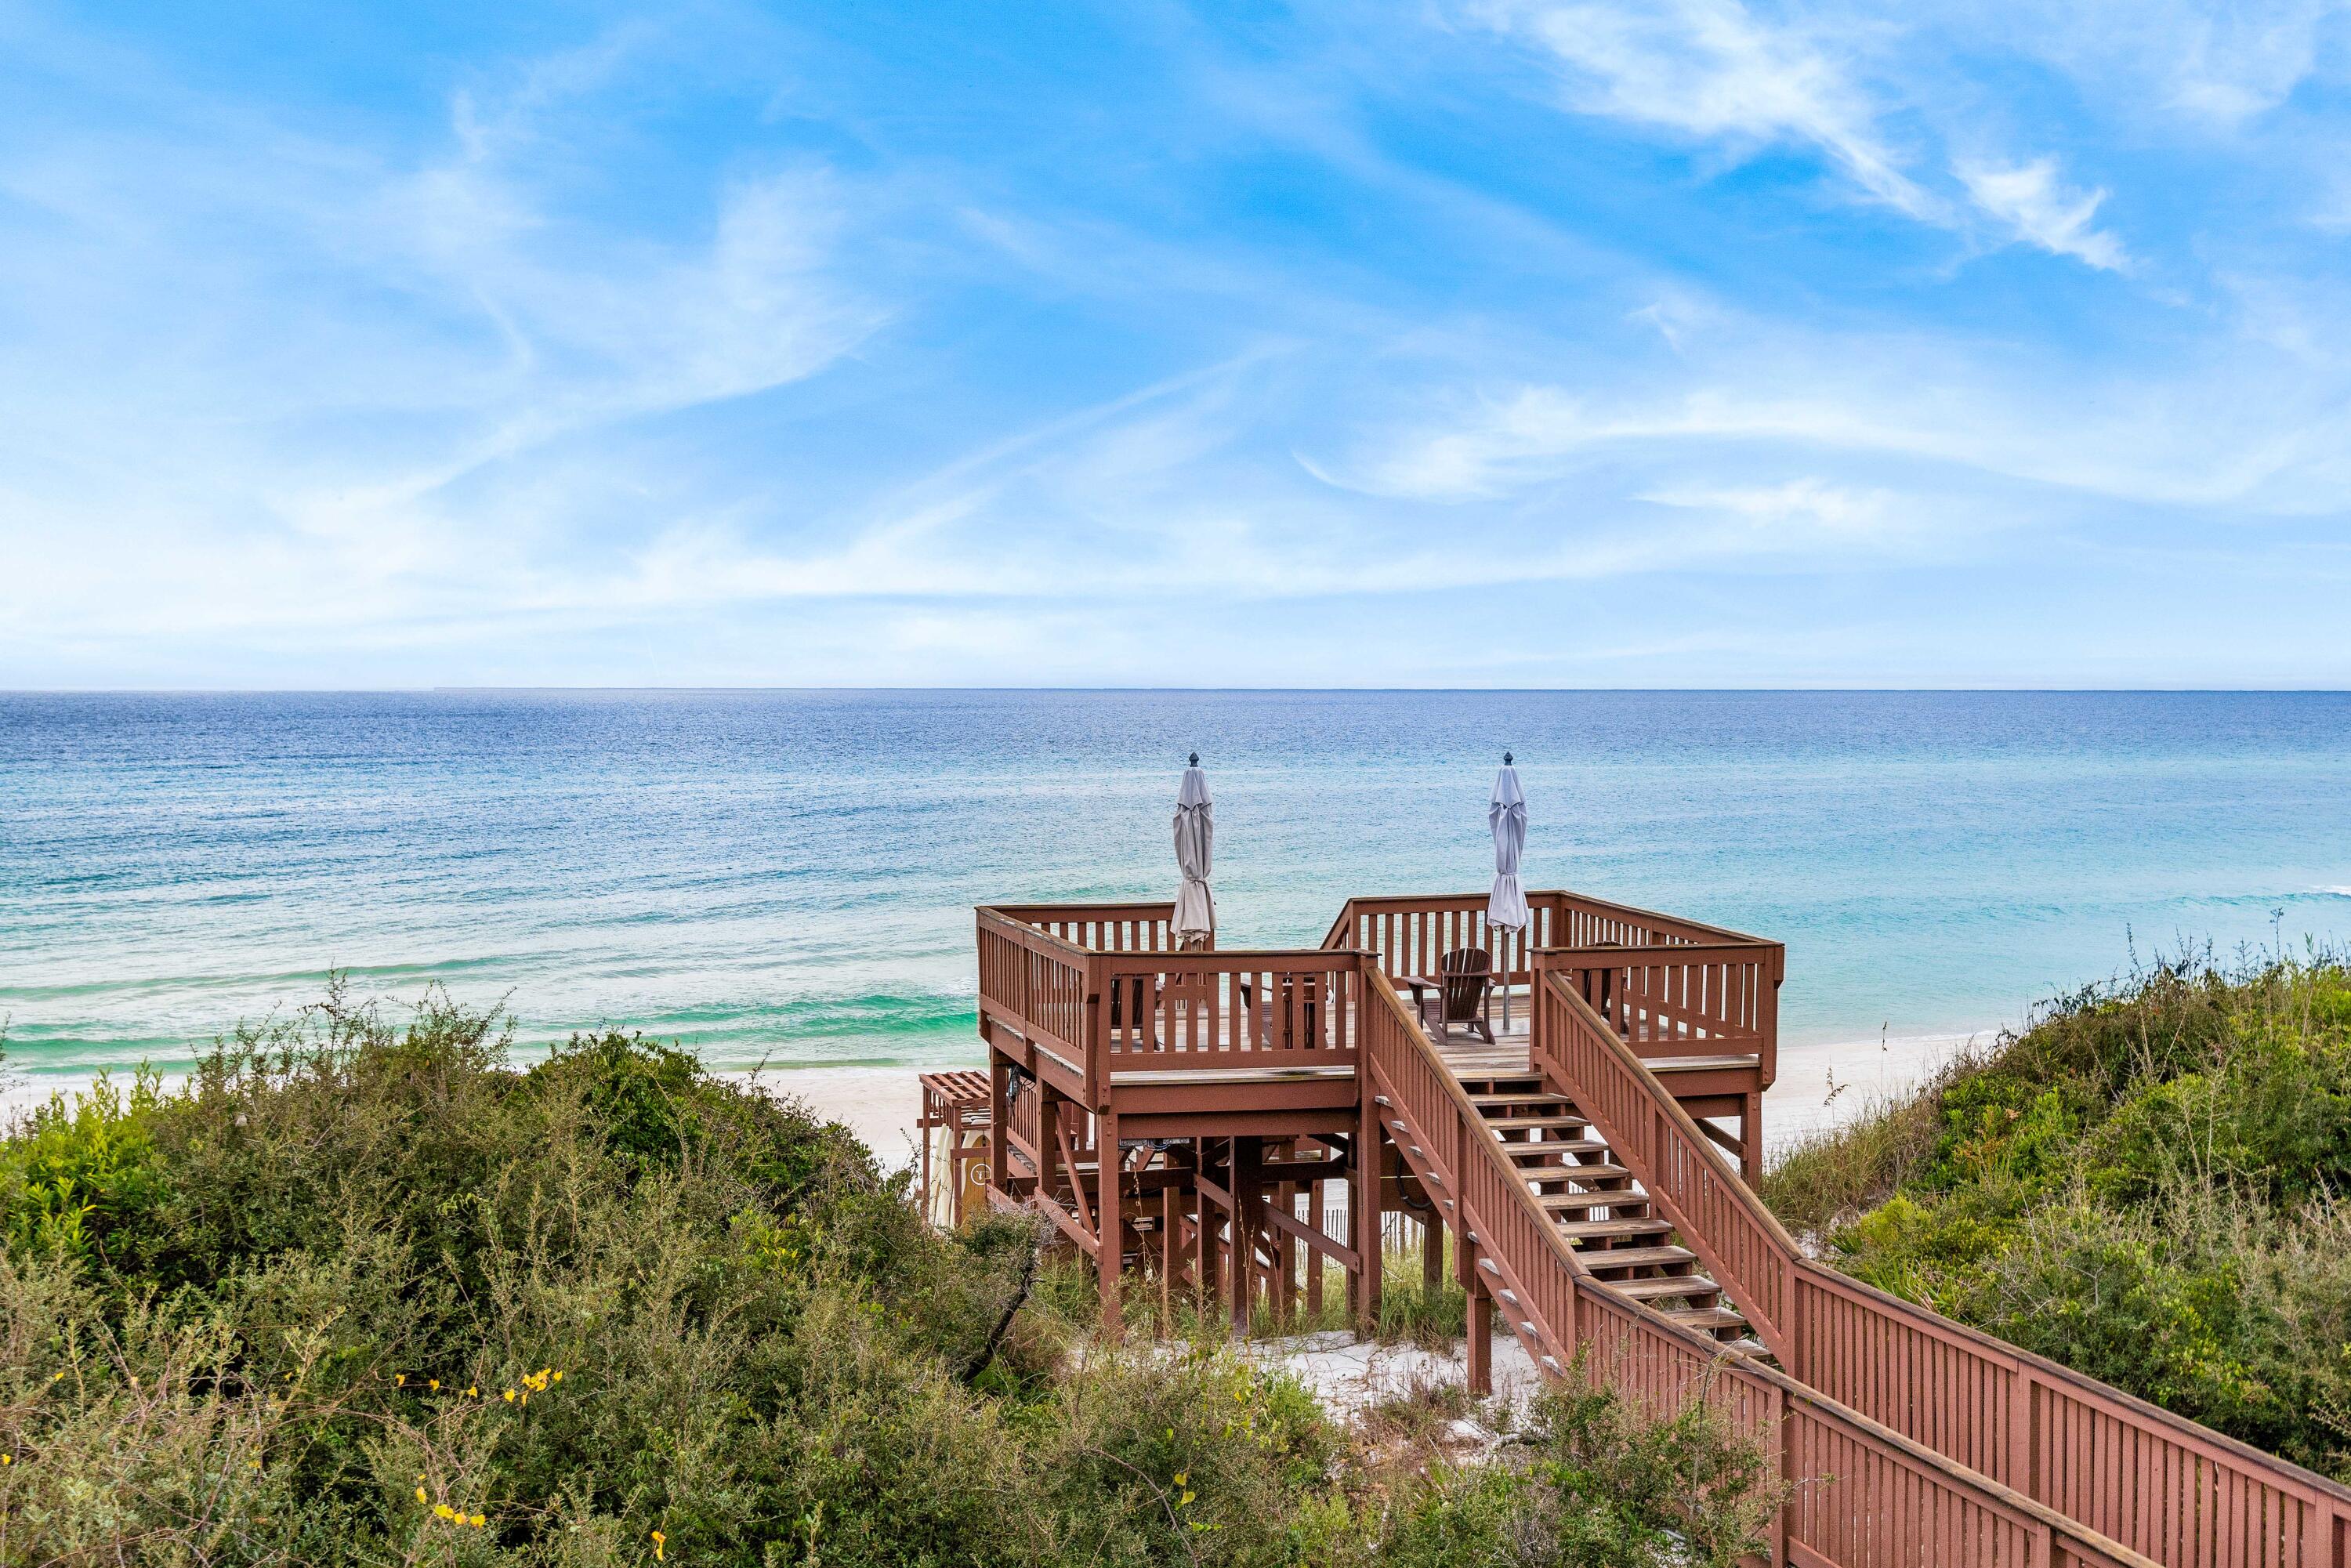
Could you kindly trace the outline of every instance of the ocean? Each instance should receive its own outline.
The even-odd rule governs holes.
[[[1311,946],[1349,894],[1481,889],[1491,877],[1484,806],[1501,752],[1514,750],[1531,804],[1526,886],[1565,886],[1784,940],[1783,1038],[1792,1045],[1885,1040],[1886,1053],[2022,1020],[2037,1001],[2189,949],[2230,956],[2351,936],[2351,695],[2324,694],[824,691],[471,691],[342,695],[0,695],[0,999],[9,1070],[32,1087],[148,1061],[172,1071],[227,1028],[316,1000],[331,967],[395,1005],[438,983],[461,1000],[511,1009],[528,1050],[608,1023],[684,1042],[716,1068],[931,1065],[974,1061],[971,905],[981,901],[1172,897],[1169,815],[1185,755],[1199,751],[1217,802],[1216,890],[1226,946]]]

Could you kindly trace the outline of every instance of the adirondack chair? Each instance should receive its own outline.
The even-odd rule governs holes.
[[[1421,1001],[1423,1016],[1434,1038],[1441,1044],[1454,1027],[1465,1028],[1491,1044],[1495,1038],[1485,1015],[1485,1004],[1492,983],[1491,956],[1481,948],[1461,948],[1444,954],[1434,996]],[[1416,987],[1416,999],[1420,1001],[1419,988]]]

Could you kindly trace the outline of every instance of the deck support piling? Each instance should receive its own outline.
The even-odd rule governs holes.
[[[1257,1273],[1257,1208],[1261,1197],[1257,1170],[1261,1162],[1260,1139],[1237,1136],[1231,1140],[1229,1190],[1232,1201],[1229,1221],[1229,1317],[1235,1330],[1246,1333],[1250,1325]]]
[[[1009,1125],[1008,1093],[1008,1061],[1001,1054],[990,1051],[988,1078],[989,1132],[988,1142],[989,1180],[991,1190],[998,1193],[1008,1193],[1010,1187],[1009,1170],[1009,1139],[1005,1134]]]
[[[1455,1249],[1457,1273],[1467,1298],[1465,1331],[1466,1345],[1466,1383],[1470,1394],[1482,1399],[1492,1394],[1491,1364],[1492,1300],[1477,1262],[1479,1247],[1471,1237],[1464,1235],[1457,1239]],[[1443,1231],[1436,1225],[1433,1206],[1430,1229],[1442,1238]]]
[[[1095,1207],[1098,1281],[1102,1333],[1113,1341],[1122,1333],[1121,1291],[1123,1253],[1123,1202],[1117,1113],[1113,1110],[1101,1113],[1097,1120]],[[1078,1173],[1071,1172],[1074,1186]]]
[[[1381,1207],[1381,1177],[1384,1137],[1376,1098],[1367,1091],[1361,1098],[1358,1120],[1350,1156],[1350,1186],[1349,1202],[1351,1243],[1358,1256],[1351,1303],[1360,1334],[1375,1332],[1379,1321],[1384,1232]]]

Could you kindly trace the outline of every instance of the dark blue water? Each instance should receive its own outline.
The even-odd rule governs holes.
[[[1312,945],[1348,894],[1482,889],[1491,870],[1482,807],[1501,750],[1515,749],[1531,803],[1527,885],[1564,885],[1782,938],[1791,951],[1782,1014],[1792,1040],[1960,1031],[2018,1019],[2033,1000],[2187,944],[2238,947],[2351,935],[2351,697],[2337,694],[632,693],[0,696],[0,999],[13,1069],[59,1075],[148,1057],[169,1064],[235,1021],[316,998],[330,965],[397,997],[440,980],[463,999],[508,1002],[532,1041],[606,1021],[680,1038],[716,1062],[934,1062],[971,1055],[970,905],[980,900],[1173,896],[1167,819],[1185,752],[1200,750],[1217,801],[1217,885],[1226,944]]]

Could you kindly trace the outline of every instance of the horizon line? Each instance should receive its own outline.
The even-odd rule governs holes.
[[[926,685],[912,683],[863,685],[713,684],[574,685],[515,684],[319,686],[0,686],[0,697],[47,696],[406,695],[527,694],[964,694],[1393,695],[2255,695],[2351,696],[2351,687],[2325,686],[2153,685],[2134,686],[2042,685],[1879,685],[1826,684],[1805,685],[1197,685],[1124,684],[1013,685]]]

